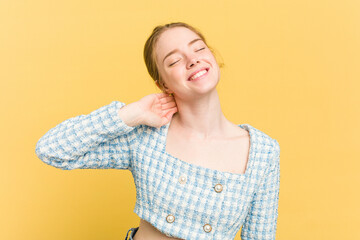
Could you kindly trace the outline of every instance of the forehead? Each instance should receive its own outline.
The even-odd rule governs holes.
[[[196,33],[189,29],[184,27],[175,27],[170,29],[169,29],[162,33],[159,38],[156,44],[155,49],[156,56],[160,58],[165,55],[169,52],[177,48],[180,48],[187,45],[190,41],[196,38],[200,38]]]

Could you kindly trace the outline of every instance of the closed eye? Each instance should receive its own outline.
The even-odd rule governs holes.
[[[202,48],[201,48],[195,51],[197,52],[205,49],[205,47],[204,47]],[[181,60],[179,60],[169,65],[170,66],[171,66],[178,62],[179,61]]]
[[[169,65],[170,66],[171,66],[178,62],[179,60]]]

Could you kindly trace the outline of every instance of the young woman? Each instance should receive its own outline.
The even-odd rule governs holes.
[[[143,240],[180,239],[198,240],[205,239],[233,239],[242,226],[241,239],[275,239],[277,224],[280,175],[280,148],[278,142],[263,132],[248,124],[235,124],[226,119],[222,111],[216,87],[220,79],[220,69],[212,50],[207,44],[203,35],[195,28],[187,24],[179,22],[155,27],[144,48],[144,57],[148,72],[162,92],[148,95],[135,102],[128,104],[115,101],[94,111],[87,115],[82,115],[66,120],[47,132],[36,144],[36,153],[41,160],[50,165],[64,170],[96,168],[129,169],[133,175],[137,194],[134,212],[140,217],[139,227],[130,228],[125,239]]]

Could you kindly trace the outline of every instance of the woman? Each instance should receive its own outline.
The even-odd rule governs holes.
[[[129,169],[133,175],[137,191],[137,198],[134,212],[141,218],[139,227],[130,228],[125,239],[143,240],[176,239],[233,239],[242,226],[241,239],[275,239],[277,223],[280,175],[280,148],[278,142],[263,132],[247,124],[236,125],[227,120],[222,112],[216,87],[220,78],[220,69],[212,51],[199,31],[185,23],[171,23],[155,28],[145,44],[144,57],[148,72],[163,92],[149,95],[127,105],[117,100],[89,114],[68,119],[46,133],[37,143],[36,152],[40,159],[49,165],[66,170],[74,169],[103,168]]]

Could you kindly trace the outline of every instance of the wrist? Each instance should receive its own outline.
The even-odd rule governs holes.
[[[118,110],[118,114],[119,116],[126,125],[134,127],[142,123],[142,111],[141,109],[135,101],[134,103],[132,103],[125,105]]]

